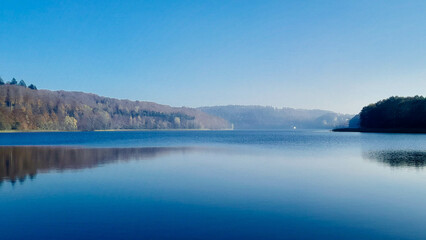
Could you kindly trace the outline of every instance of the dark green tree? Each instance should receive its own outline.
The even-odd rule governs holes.
[[[5,83],[1,77],[0,78],[0,85],[4,85]]]
[[[17,85],[18,82],[17,81],[14,77],[10,83],[10,85]]]
[[[37,87],[35,85],[31,84],[28,86],[28,88],[33,90],[37,90]]]
[[[27,87],[27,86],[24,80],[21,80],[18,85],[20,86]]]
[[[405,128],[417,128],[426,129],[426,98],[419,96],[415,96],[413,97],[392,97],[367,106],[363,108],[360,114],[360,123],[362,128],[383,128],[387,129],[398,128],[402,129]]]

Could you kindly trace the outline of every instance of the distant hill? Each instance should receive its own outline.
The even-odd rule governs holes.
[[[201,107],[199,109],[209,114],[223,118],[233,124],[235,129],[291,129],[295,127],[299,129],[331,129],[337,127],[343,127],[348,126],[349,119],[353,118],[353,115],[335,113],[330,111],[320,110],[309,110],[286,108],[277,108],[261,106],[247,106],[229,105],[226,106]]]
[[[422,133],[426,132],[426,98],[421,96],[416,96],[414,97],[391,97],[369,105],[363,108],[360,113],[351,119],[349,128],[343,129],[337,129],[334,131],[350,131],[373,132],[406,132],[415,133],[417,132]]]
[[[24,86],[5,84],[0,86],[0,130],[91,130],[114,129],[224,129],[230,127],[229,123],[220,117],[212,116],[199,110],[191,108],[177,108],[150,102],[122,100],[98,96],[94,94],[78,92],[56,91],[28,89]]]

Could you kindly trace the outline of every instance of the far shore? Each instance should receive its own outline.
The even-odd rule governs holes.
[[[397,128],[393,129],[373,128],[335,128],[337,129],[332,129],[333,132],[355,132],[374,133],[409,133],[424,134],[426,133],[426,129],[420,128],[422,129],[416,128]]]
[[[106,129],[104,130],[94,130],[90,131],[76,130],[68,130],[70,131],[62,130],[0,130],[0,133],[27,133],[48,132],[129,132],[150,131],[230,131],[234,129]]]

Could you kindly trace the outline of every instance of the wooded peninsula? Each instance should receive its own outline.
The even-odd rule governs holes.
[[[400,97],[394,96],[369,105],[363,108],[361,112],[350,120],[348,128],[339,128],[332,130],[339,132],[378,132],[401,133],[426,133],[426,98],[422,96],[408,97]]]

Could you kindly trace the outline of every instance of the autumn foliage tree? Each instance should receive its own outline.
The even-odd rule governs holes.
[[[97,95],[78,92],[52,91],[45,90],[33,91],[37,88],[32,84],[27,88],[15,85],[6,85],[0,86],[0,130],[80,130],[87,131],[105,129],[189,129],[199,128],[218,129],[228,128],[228,123],[224,120],[220,118],[212,116],[195,109],[185,108],[174,108],[169,106],[146,102],[121,100],[97,96]]]

